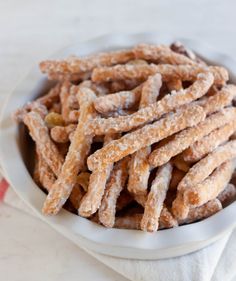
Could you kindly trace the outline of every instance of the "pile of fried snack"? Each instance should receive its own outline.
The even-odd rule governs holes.
[[[232,105],[236,94],[236,86],[228,83],[228,71],[222,67],[209,65],[179,43],[174,43],[170,46],[141,44],[130,49],[96,54],[80,58],[74,56],[63,60],[48,60],[40,63],[41,72],[47,74],[48,79],[56,81],[55,85],[48,93],[34,101],[28,103],[16,112],[15,118],[26,125],[35,144],[35,157],[34,178],[38,185],[48,193],[42,210],[45,215],[55,215],[65,206],[69,210],[107,227],[138,229],[151,232],[201,220],[216,213],[235,200],[236,190],[233,184],[234,160],[236,156],[236,142],[234,134],[236,130],[236,108]]]

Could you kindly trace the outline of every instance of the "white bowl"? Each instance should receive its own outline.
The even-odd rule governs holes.
[[[204,247],[220,238],[224,234],[232,230],[236,225],[236,201],[232,204],[213,216],[200,222],[178,227],[173,229],[162,230],[152,234],[134,230],[112,229],[107,229],[78,216],[63,210],[56,217],[46,217],[41,214],[41,209],[46,196],[33,181],[29,173],[23,160],[26,150],[26,144],[18,127],[12,120],[11,116],[13,112],[27,101],[42,93],[44,88],[49,86],[43,75],[39,72],[38,67],[35,67],[26,78],[7,99],[1,116],[0,147],[1,164],[8,180],[18,194],[32,209],[39,217],[50,225],[59,232],[80,246],[101,253],[108,255],[125,258],[142,259],[156,259],[173,257],[189,253]],[[230,70],[232,80],[236,83],[236,64],[233,59],[221,54],[217,53],[207,46],[195,41],[186,39],[169,37],[158,34],[149,34],[125,35],[112,35],[104,36],[85,42],[80,42],[62,50],[53,57],[60,58],[73,54],[80,55],[85,55],[100,51],[130,47],[138,43],[163,43],[169,44],[175,40],[179,40],[202,56],[206,58],[214,64],[214,62],[225,66]]]

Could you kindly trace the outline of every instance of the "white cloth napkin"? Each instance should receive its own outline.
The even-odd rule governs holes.
[[[87,252],[98,260],[130,280],[135,281],[183,281],[227,281],[236,280],[236,229],[232,234],[228,234],[220,240],[213,244],[201,250],[191,254],[180,257],[170,259],[149,261],[141,260],[133,260],[116,258],[100,254],[84,249]],[[32,215],[34,215],[30,209],[16,194],[11,187],[6,189],[4,182],[2,185],[4,196],[2,196],[4,202],[15,208],[18,208]],[[1,178],[0,180],[0,194],[1,192]]]

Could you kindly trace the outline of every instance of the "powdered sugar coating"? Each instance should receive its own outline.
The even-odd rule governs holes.
[[[95,100],[94,105],[97,111],[103,114],[105,114],[108,112],[112,112],[117,111],[121,109],[128,109],[130,108],[139,102],[141,94],[142,87],[138,86],[140,87],[138,87],[131,91],[123,91],[108,95],[100,97]]]
[[[207,155],[207,154],[211,152],[220,145],[227,141],[230,137],[236,130],[236,120],[233,121],[213,131],[208,135],[197,141],[190,146],[182,155],[185,161],[192,162],[196,162]]]
[[[130,164],[129,173],[128,189],[130,193],[137,195],[146,195],[148,186],[148,181],[150,173],[150,166],[148,162],[148,155],[149,155],[151,151],[151,147],[149,146],[141,149],[134,153],[132,156]]]
[[[29,130],[29,132],[33,140],[35,141],[38,151],[42,156],[44,160],[51,169],[55,175],[59,176],[62,166],[63,162],[63,158],[60,154],[56,146],[52,141],[50,138],[48,129],[44,122],[42,118],[37,112],[33,111],[30,112],[26,114],[25,113],[23,120]]]
[[[148,156],[151,151],[151,147],[149,146],[141,149],[134,154],[131,159],[129,174],[128,189],[131,193],[138,194],[146,194],[150,172],[150,166],[147,160]],[[161,77],[158,73],[153,76],[150,76],[143,86],[139,108],[142,108],[151,104],[155,103],[159,94],[160,89],[162,85]]]
[[[65,143],[69,141],[69,138],[72,133],[74,133],[75,130],[77,126],[76,124],[69,124],[71,125],[63,126],[56,126],[51,129],[50,133],[51,137],[55,142],[60,143]]]
[[[43,214],[54,214],[58,213],[68,198],[73,188],[76,183],[76,177],[78,172],[82,170],[85,164],[85,157],[88,155],[93,138],[93,135],[87,133],[87,128],[86,124],[95,117],[96,113],[93,105],[93,101],[96,97],[92,90],[88,88],[81,88],[78,96],[80,107],[81,114],[78,125],[75,131],[74,136],[70,145],[69,150],[62,168],[57,180],[54,184],[47,197],[43,207]]]
[[[91,123],[91,130],[97,135],[103,135],[108,133],[121,132],[125,132],[149,122],[156,120],[166,113],[170,112],[183,105],[191,102],[203,96],[209,89],[213,82],[213,75],[209,72],[199,76],[197,79],[189,88],[175,92],[173,92],[165,96],[160,100],[155,103],[138,110],[138,111],[128,116],[122,116],[114,118],[110,118],[106,119],[102,118],[98,118]]]
[[[225,83],[229,78],[227,70],[223,67],[213,66],[208,67],[200,65],[173,65],[163,64],[157,65],[153,64],[147,65],[140,65],[138,66],[125,64],[127,65],[118,65],[111,67],[107,67],[95,68],[92,73],[92,80],[99,83],[120,80],[126,80],[135,79],[141,81],[145,81],[150,75],[154,75],[156,73],[160,73],[162,77],[163,81],[177,80],[188,81],[195,81],[199,73],[211,72],[214,77],[214,83],[221,85]]]
[[[169,185],[172,173],[172,166],[169,162],[167,164],[161,167],[160,168],[157,172],[156,176],[153,182],[152,183],[150,192],[149,192],[145,206],[144,213],[141,222],[141,229],[145,231],[154,232],[152,231],[157,231],[158,227],[158,222],[163,205],[164,200],[165,200]]]
[[[190,188],[202,182],[219,166],[225,162],[232,159],[236,156],[236,141],[229,141],[224,145],[217,147],[213,152],[209,154],[194,165],[188,172],[178,185],[177,190],[177,196],[172,205],[172,210],[174,215],[179,219],[183,219],[187,216],[189,209],[188,205],[184,199],[184,193]]]
[[[90,156],[89,157],[87,163],[90,170],[94,170],[102,163],[113,163],[134,152],[144,147],[150,146],[150,145],[163,139],[187,127],[193,126],[201,121],[205,119],[205,114],[202,108],[196,105],[189,105],[183,109],[171,114],[156,122],[152,124],[144,126],[142,128],[127,134],[117,140],[115,140],[110,143]]]
[[[189,171],[179,184],[178,186],[178,190],[180,191],[184,191],[190,187],[195,185],[201,182],[209,176],[213,171],[216,168],[226,161],[236,157],[236,141],[229,141],[224,145],[220,146],[213,151],[213,152],[209,154],[194,165]]]
[[[202,97],[204,98],[198,100],[197,103],[198,105],[202,106],[207,113],[207,114],[211,114],[221,109],[226,106],[230,105],[232,102],[232,101],[236,96],[236,86],[231,84],[227,84],[229,85],[226,85],[219,91],[212,96],[208,97]]]
[[[88,188],[87,192],[83,198],[79,209],[79,214],[84,217],[88,217],[95,213],[99,207],[106,187],[106,183],[108,179],[113,168],[113,163],[104,163],[106,164],[99,165],[99,167],[93,171],[93,172],[90,177]],[[104,139],[104,145],[105,145],[109,144],[112,140],[116,139],[119,135],[113,134],[109,134],[111,135],[106,135]]]
[[[39,150],[36,146],[36,151],[37,155],[38,163],[39,181],[42,186],[48,191],[50,190],[52,186],[56,179],[54,174],[43,158]]]
[[[60,95],[61,107],[61,113],[63,118],[66,123],[68,123],[70,122],[69,118],[69,114],[71,110],[69,102],[70,92],[71,84],[67,81],[62,84]]]
[[[136,58],[154,62],[159,63],[163,63],[177,65],[184,65],[186,64],[193,65],[197,63],[183,55],[173,52],[168,46],[160,45],[142,44],[138,44],[140,45],[135,46],[133,50]]]
[[[107,183],[104,195],[98,212],[100,222],[107,227],[113,227],[115,222],[116,207],[116,203],[121,191],[123,189],[127,179],[128,175],[128,164],[130,159],[126,157],[127,158],[124,158],[114,166],[114,168],[110,176],[108,183]]]
[[[179,225],[184,224],[190,223],[207,218],[218,212],[222,209],[222,205],[220,201],[218,199],[214,199],[201,206],[196,208],[191,208],[186,218],[182,220],[178,220]]]
[[[79,58],[74,56],[70,57],[65,60],[57,61],[52,61],[48,60],[40,63],[40,68],[43,73],[48,73],[52,72],[55,73],[55,72],[63,74],[76,74],[85,73],[90,71],[94,68],[100,66],[109,66],[121,63],[125,63],[135,58],[133,52],[129,50],[120,50],[122,51],[117,51],[97,54],[82,58]]]
[[[182,152],[183,151],[195,142],[201,139],[217,128],[222,126],[235,119],[236,119],[236,109],[232,107],[225,109],[211,115],[203,121],[197,125],[193,127],[186,129],[175,135],[173,139],[161,147],[153,151],[149,157],[149,163],[154,167],[160,166],[166,163],[174,156]]]
[[[200,183],[194,186],[193,186],[184,192],[184,199],[186,204],[191,207],[198,207],[215,198],[219,195],[221,191],[223,191],[225,187],[230,180],[232,176],[232,174],[234,170],[234,165],[232,161],[227,161],[220,165],[207,179]]]

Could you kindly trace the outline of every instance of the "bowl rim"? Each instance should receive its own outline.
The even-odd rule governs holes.
[[[63,210],[55,217],[46,217],[41,214],[41,208],[46,196],[33,181],[27,170],[20,154],[17,136],[18,132],[17,125],[12,121],[11,116],[12,112],[30,98],[32,94],[39,90],[45,81],[38,69],[34,67],[27,76],[6,99],[0,118],[0,162],[7,179],[21,198],[25,201],[38,216],[60,232],[74,241],[79,237],[83,244],[92,249],[96,248],[99,251],[108,254],[116,255],[116,250],[122,251],[127,250],[137,250],[148,253],[157,251],[184,248],[216,239],[224,233],[233,229],[236,225],[236,218],[232,215],[236,210],[236,201],[218,213],[204,220],[199,222],[170,229],[162,230],[155,233],[147,233],[137,230],[113,229],[107,229],[88,220]],[[170,35],[163,35],[156,33],[143,33],[139,34],[119,34],[105,35],[89,40],[82,42],[76,42],[72,45],[62,49],[50,58],[57,58],[71,54],[83,55],[104,50],[124,48],[139,43],[169,43],[177,40],[182,42],[204,57],[223,65],[228,68],[235,81],[236,69],[236,64],[233,58],[215,51],[210,47],[193,39],[177,38]],[[122,256],[126,257],[126,253]],[[134,251],[135,255],[138,253]]]

